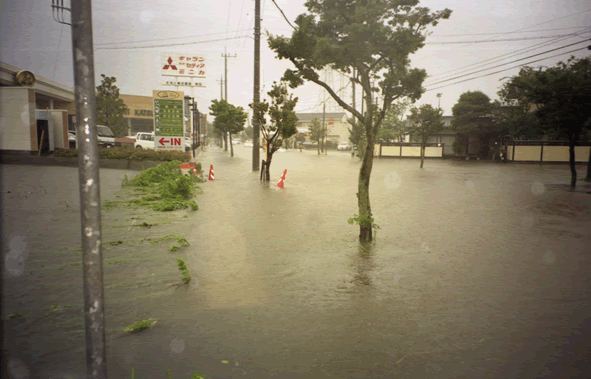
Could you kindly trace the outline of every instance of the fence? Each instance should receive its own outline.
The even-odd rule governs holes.
[[[421,143],[397,142],[394,143],[376,144],[374,150],[374,156],[385,157],[421,157]],[[425,157],[434,158],[443,158],[444,143],[427,143],[425,146]]]
[[[521,162],[569,162],[569,149],[568,142],[562,141],[510,141],[507,145],[507,158],[512,161]],[[588,162],[589,154],[591,147],[591,142],[580,142],[579,146],[575,146],[575,162]]]

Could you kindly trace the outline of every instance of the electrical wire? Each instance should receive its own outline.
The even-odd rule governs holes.
[[[481,61],[463,66],[449,71],[429,76],[430,79],[437,78],[437,77],[453,75],[456,73],[460,73],[464,72],[473,67],[480,67],[489,65],[516,56],[550,45],[554,43],[574,37],[586,32],[591,31],[591,27],[587,30],[582,32],[577,32],[573,33],[567,37],[561,37],[553,40],[535,44],[529,47],[508,53],[492,58]],[[483,64],[487,62],[491,63]]]
[[[215,39],[216,40],[199,41],[182,43],[172,44],[152,45],[146,46],[124,47],[103,47],[95,48],[95,50],[126,50],[141,49],[161,47],[179,46],[190,45],[198,44],[203,43],[217,42],[222,41],[238,39],[243,37],[229,37],[231,38]]]
[[[284,18],[287,22],[294,30],[296,29],[287,18],[285,14],[282,10],[278,5],[275,0],[272,0],[275,5],[281,13],[282,14]]]
[[[551,36],[528,37],[518,38],[496,39],[481,40],[469,41],[462,41],[440,42],[432,42],[424,43],[427,45],[438,45],[457,44],[461,44],[490,43],[503,42],[518,41],[553,38],[559,38],[568,36],[570,35],[553,35]]]
[[[218,33],[213,33],[197,35],[186,36],[176,37],[171,37],[155,39],[145,40],[122,41],[117,42],[101,43],[94,44],[95,47],[100,46],[115,45],[119,44],[134,43],[151,42],[169,40],[174,39],[193,38],[223,34],[226,32],[216,32]],[[250,29],[245,29],[241,30],[239,29],[235,31],[238,32],[248,31]]]
[[[61,43],[64,25],[62,23],[61,27],[60,36],[58,46],[58,48],[56,52],[56,55],[54,69],[52,77],[51,81],[52,80],[53,82],[55,75],[57,67],[58,59],[58,58],[60,54]]]
[[[558,50],[573,46],[578,44],[587,42],[591,40],[591,39],[581,41],[563,46],[550,50],[540,53],[508,62],[504,63],[484,69],[476,71],[463,75],[458,76],[433,83],[425,84],[430,86],[446,82],[457,79],[463,77],[475,74],[486,71],[503,66],[509,64],[528,59],[541,55],[549,53]]]
[[[434,88],[428,89],[424,92],[428,92],[442,88],[443,88],[468,81],[473,80],[480,78],[490,76],[502,72],[516,68],[529,65],[529,64],[537,62],[556,57],[572,53],[578,51],[587,49],[591,49],[591,44],[590,46],[577,49],[547,57],[536,60],[522,64],[508,68],[491,73],[468,79],[442,86]]]
[[[587,28],[583,26],[579,27],[557,28],[548,29],[534,30],[530,31],[514,32],[504,32],[484,33],[462,34],[457,34],[435,35],[430,35],[430,37],[456,37],[467,36],[490,35],[502,35],[506,34],[527,33],[542,32],[560,30],[567,30],[578,29]]]

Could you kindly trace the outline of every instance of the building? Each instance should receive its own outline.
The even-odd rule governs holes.
[[[0,151],[7,151],[24,154],[29,154],[39,151],[48,152],[60,148],[68,148],[68,126],[69,116],[75,113],[74,90],[28,71],[0,62]]]
[[[454,156],[455,154],[453,149],[453,145],[456,139],[457,133],[453,129],[451,123],[455,116],[442,116],[442,120],[444,124],[444,128],[441,132],[432,134],[428,138],[426,142],[429,143],[435,143],[443,145],[443,156]],[[410,133],[406,133],[404,142],[410,142]],[[410,129],[411,123],[407,118],[407,125]]]
[[[74,89],[57,83],[33,73],[5,63],[0,61],[0,151],[24,154],[31,154],[36,153],[40,150],[46,153],[62,148],[69,148],[68,137],[68,130],[74,130],[76,123],[76,113]],[[128,135],[134,135],[140,132],[150,132],[154,131],[153,100],[152,96],[142,96],[121,94],[120,98],[127,104],[128,110],[124,116],[128,127]],[[202,143],[207,133],[207,114],[200,114],[200,134]],[[189,121],[186,135],[191,133]]]
[[[334,112],[332,113],[295,113],[298,119],[297,126],[298,132],[303,133],[309,133],[309,126],[314,118],[318,119],[322,125],[323,117],[324,117],[325,122],[328,133],[328,140],[338,143],[339,142],[344,142],[349,140],[349,131],[350,125],[347,121],[347,114],[344,112]]]

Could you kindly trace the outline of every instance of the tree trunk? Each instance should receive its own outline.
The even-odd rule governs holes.
[[[369,220],[372,216],[369,194],[369,187],[373,161],[373,150],[374,142],[372,137],[368,142],[363,154],[362,162],[359,174],[358,187],[358,199],[359,217],[363,219]],[[360,223],[360,233],[359,238],[361,242],[369,242],[373,240],[372,226],[371,223]]]
[[[424,141],[421,145],[421,157],[420,168],[422,169],[423,167],[425,151],[425,143]]]
[[[227,132],[224,132],[223,135],[224,147],[224,151],[227,151],[228,149],[228,145]]]
[[[317,141],[317,150],[319,156],[320,154],[320,138],[318,138]]]
[[[231,157],[233,157],[234,156],[233,149],[232,137],[232,133],[229,133],[230,149],[231,153]]]
[[[591,181],[591,148],[590,146],[589,154],[587,170],[587,174],[585,180],[587,181]]]
[[[571,183],[570,185],[573,190],[576,187],[577,175],[575,164],[575,142],[572,138],[569,144],[569,160],[571,172]]]
[[[270,167],[272,158],[272,154],[270,157],[267,153],[267,159],[265,167],[265,173],[266,181],[269,182],[270,180]]]

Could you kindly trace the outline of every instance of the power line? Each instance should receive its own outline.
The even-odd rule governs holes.
[[[272,0],[275,5],[281,13],[282,14],[284,18],[287,22],[294,30],[296,29],[287,18],[285,14],[275,1],[276,0]]]
[[[585,47],[573,50],[548,57],[536,60],[519,65],[508,68],[491,73],[468,79],[442,86],[434,88],[428,89],[424,92],[427,92],[450,86],[468,81],[488,76],[492,75],[509,70],[519,67],[526,66],[532,63],[538,62],[544,60],[560,56],[574,52],[591,48],[591,46],[587,46],[589,47]]]
[[[580,27],[557,28],[548,29],[544,29],[528,31],[516,32],[497,32],[483,33],[461,34],[456,34],[434,35],[430,35],[430,37],[454,37],[467,36],[490,35],[496,35],[513,34],[541,32],[560,30],[582,29],[587,27],[582,26]]]
[[[506,59],[511,57],[520,55],[536,49],[544,47],[552,44],[559,41],[568,39],[570,37],[574,37],[587,32],[591,29],[585,31],[572,33],[569,37],[562,37],[554,39],[553,40],[535,44],[527,48],[515,51],[474,63],[463,66],[456,69],[441,73],[428,76],[432,79],[437,77],[444,76],[452,75],[456,72],[459,73],[467,71],[465,68],[469,68],[477,66],[482,66],[486,62],[491,62],[484,65],[486,66]]]
[[[103,47],[95,48],[95,50],[124,50],[141,49],[148,48],[165,47],[176,46],[191,45],[203,43],[217,42],[222,41],[238,39],[243,37],[231,37],[229,38],[217,39],[213,40],[201,41],[181,43],[173,44],[151,45],[146,46],[124,47]]]
[[[468,41],[463,41],[441,42],[434,42],[424,43],[427,45],[437,45],[458,44],[464,44],[468,43],[472,44],[477,43],[490,43],[501,42],[518,41],[531,40],[540,39],[557,38],[569,36],[568,34],[566,35],[559,35],[545,36],[531,37],[515,38],[499,39],[495,39]]]
[[[229,0],[228,14],[227,21],[226,38],[227,41],[228,34],[229,24],[230,16],[231,4],[231,0]]]
[[[481,70],[476,71],[463,75],[458,76],[440,81],[433,83],[428,84],[429,86],[438,84],[446,82],[460,78],[466,76],[490,70],[499,67],[534,57],[552,52],[558,50],[586,42],[591,41],[591,39],[584,40],[574,43],[560,47],[540,53],[508,62]]]
[[[197,35],[186,36],[178,37],[171,37],[155,39],[145,40],[122,41],[116,42],[102,43],[94,44],[96,48],[96,46],[102,46],[122,44],[129,43],[134,43],[151,42],[167,40],[175,39],[192,38],[223,34],[226,32],[216,32],[218,33],[213,33]],[[235,31],[238,32],[247,31],[251,29],[243,29],[241,30],[239,29]]]

